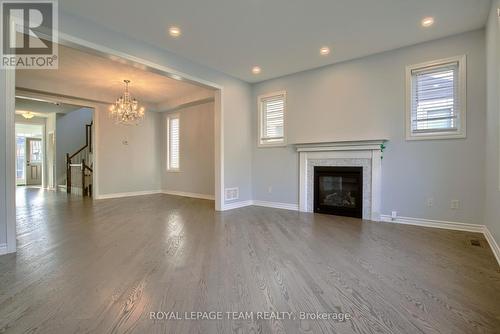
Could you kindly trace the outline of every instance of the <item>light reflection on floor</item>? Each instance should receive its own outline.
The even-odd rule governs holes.
[[[32,186],[18,186],[16,189],[16,207],[25,207],[33,205],[40,205],[44,199],[44,194],[45,190],[40,187]]]

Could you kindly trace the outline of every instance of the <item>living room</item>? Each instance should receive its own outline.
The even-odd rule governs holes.
[[[496,333],[499,327],[500,264],[500,1],[473,1],[343,1],[247,3],[242,1],[199,4],[194,1],[155,3],[72,1],[57,4],[59,69],[2,68],[0,90],[2,95],[0,173],[0,272],[5,278],[0,296],[0,328],[11,333],[36,329],[46,333],[87,332],[271,332],[408,333],[413,332]],[[16,100],[19,96],[94,107],[95,140],[93,196],[42,188],[16,202],[15,134]],[[146,106],[145,118],[133,125],[116,119],[116,110],[122,111],[124,100],[114,103],[112,99],[128,91]],[[194,317],[159,318],[163,312],[196,312]],[[65,69],[81,53],[86,54],[79,72]],[[323,320],[307,316],[318,312],[343,318]],[[271,319],[255,314],[268,311],[285,313]],[[242,321],[229,311],[253,312]],[[222,318],[208,319],[204,311],[222,312]],[[108,78],[91,65],[99,63],[110,72]],[[125,88],[127,69],[137,77]],[[178,94],[184,85],[194,87],[190,94]],[[83,81],[84,74],[101,82]],[[163,80],[172,86],[160,90]]]

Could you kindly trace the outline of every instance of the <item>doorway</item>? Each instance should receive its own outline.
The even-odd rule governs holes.
[[[44,126],[40,124],[31,124],[15,123],[16,143],[16,168],[16,186],[35,186],[42,187],[43,183],[43,173],[45,168],[44,163],[43,140]]]
[[[113,59],[151,73],[155,73],[181,82],[190,83],[213,90],[213,101],[214,117],[213,121],[214,133],[214,174],[215,210],[225,210],[223,193],[224,185],[224,152],[222,130],[223,118],[222,105],[223,87],[218,84],[201,79],[181,72],[175,71],[168,67],[154,63],[99,45],[89,44],[68,35],[62,40],[62,44],[91,54]],[[7,234],[8,238],[7,247],[8,253],[16,250],[15,201],[15,177],[15,148],[14,123],[14,99],[16,95],[15,83],[17,75],[10,69],[6,74],[7,97],[6,104],[11,113],[7,113],[6,127],[7,131],[7,141],[6,145],[8,149],[7,156],[11,158],[7,163],[8,169],[6,174],[13,176],[7,179],[7,191],[5,219],[7,223]],[[103,101],[98,98],[87,98],[86,100],[92,107],[101,105]],[[23,91],[33,95],[46,95],[46,91],[32,89]],[[69,102],[75,99],[74,95],[62,93],[56,94]],[[117,143],[121,149],[126,149],[130,142],[125,138]],[[96,157],[99,139],[96,134]],[[100,124],[95,122],[96,133]],[[96,172],[93,177],[98,180]],[[97,187],[94,193],[99,194]],[[56,133],[56,142],[58,136]]]

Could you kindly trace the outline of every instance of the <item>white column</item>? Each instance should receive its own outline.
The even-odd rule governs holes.
[[[307,152],[300,152],[299,155],[299,211],[303,212],[307,212],[307,201],[308,203],[307,194],[308,185],[307,182]]]
[[[374,221],[380,221],[381,197],[381,150],[373,150],[372,153],[372,187],[371,220]]]

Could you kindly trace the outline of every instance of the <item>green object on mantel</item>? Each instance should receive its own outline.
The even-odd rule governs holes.
[[[381,159],[383,159],[383,153],[386,147],[385,143],[382,143],[380,146],[381,151],[382,155],[381,153]]]

